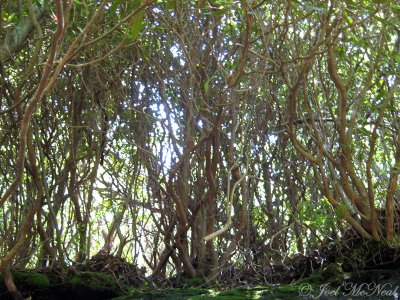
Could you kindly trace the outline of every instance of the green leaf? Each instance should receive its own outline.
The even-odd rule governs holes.
[[[207,80],[204,84],[204,91],[207,93],[209,89],[209,80]]]
[[[7,23],[14,23],[16,20],[16,15],[14,12],[8,15],[6,13],[5,16],[4,15],[3,20]]]
[[[169,10],[174,9],[175,4],[176,0],[166,0],[162,1],[159,1],[164,4],[165,8]]]
[[[395,24],[391,22],[384,18],[380,17],[376,15],[374,15],[373,18],[379,21],[383,24],[394,27],[396,26]]]
[[[319,12],[323,12],[324,10],[325,9],[316,6],[306,5],[305,6],[305,7],[311,10],[317,11]]]
[[[346,204],[343,204],[339,205],[339,206],[335,208],[335,212],[338,218],[340,218],[340,219],[344,217],[344,215],[348,212],[348,208]]]
[[[115,14],[117,11],[117,9],[120,3],[120,1],[113,1],[113,2],[110,7],[109,10],[112,14]]]
[[[349,17],[346,11],[344,11],[344,18],[346,22],[348,25],[352,25],[353,23],[352,19]]]
[[[144,17],[144,10],[141,10],[134,16],[132,21],[132,25],[130,29],[130,36],[134,39],[136,39],[139,34],[145,26]]]

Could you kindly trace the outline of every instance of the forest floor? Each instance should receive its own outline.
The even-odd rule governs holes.
[[[69,276],[66,281],[62,282],[56,276],[35,272],[14,272],[13,274],[16,282],[24,296],[33,300],[66,300],[91,299],[136,300],[168,300],[177,299],[182,300],[186,299],[195,300],[213,299],[220,300],[261,299],[291,299],[295,300],[314,299],[335,300],[362,299],[398,299],[400,290],[400,271],[391,269],[376,269],[358,273],[355,277],[353,273],[337,274],[329,278],[324,273],[318,272],[307,278],[288,284],[266,285],[251,286],[242,283],[235,286],[213,285],[196,287],[190,286],[174,288],[156,289],[143,286],[139,288],[127,285],[120,285],[111,274],[96,272],[80,272]],[[4,287],[0,285],[0,299],[12,299],[6,295]]]
[[[260,266],[249,264],[241,268],[237,266],[225,269],[217,281],[205,283],[202,278],[187,278],[183,276],[160,280],[154,280],[144,276],[144,270],[117,257],[100,252],[83,265],[65,268],[47,268],[40,270],[13,270],[13,278],[18,288],[24,296],[33,300],[111,299],[119,300],[182,299],[198,300],[203,299],[234,300],[242,299],[396,299],[400,298],[400,248],[397,246],[349,238],[346,243],[342,242],[339,246],[324,246],[309,255],[296,255],[284,265]],[[11,299],[7,293],[0,275],[0,299]]]

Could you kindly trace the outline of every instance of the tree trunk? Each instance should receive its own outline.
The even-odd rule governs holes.
[[[25,300],[25,299],[18,290],[13,280],[13,278],[10,270],[8,266],[5,266],[1,272],[3,275],[5,285],[9,293],[10,293],[14,300]]]

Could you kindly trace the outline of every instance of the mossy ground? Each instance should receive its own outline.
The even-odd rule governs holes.
[[[12,272],[15,284],[25,297],[32,297],[33,300],[57,300],[66,299],[70,300],[77,299],[111,299],[119,296],[123,294],[121,288],[117,283],[113,276],[105,273],[95,272],[85,272],[73,273],[63,278],[53,274],[47,274],[35,272]],[[7,293],[1,275],[0,278],[0,299],[11,299]]]
[[[13,272],[13,276],[14,280],[17,285],[19,284],[31,286],[36,287],[48,287],[50,284],[50,279],[49,277],[39,273],[31,272]]]
[[[182,300],[186,299],[197,300],[211,299],[226,300],[256,299],[298,299],[298,287],[294,285],[268,286],[261,286],[244,288],[228,289],[221,287],[193,287],[177,288],[161,290],[139,289],[126,286],[121,287],[116,282],[114,277],[108,274],[92,272],[82,272],[68,275],[63,281],[54,277],[52,274],[46,274],[30,272],[14,272],[13,275],[16,283],[23,292],[25,296],[32,296],[32,299],[38,300],[59,299],[109,299],[122,300],[159,299],[168,300],[177,299]],[[5,295],[5,288],[1,281],[0,286],[0,299],[7,299]]]
[[[104,273],[96,272],[83,272],[70,275],[67,280],[67,284],[74,288],[88,288],[92,290],[114,290],[119,289],[115,279],[108,274]]]
[[[53,274],[47,274],[31,272],[13,272],[15,282],[26,297],[31,296],[33,300],[90,299],[139,300],[202,300],[206,299],[229,300],[262,299],[292,299],[297,300],[311,299],[301,296],[303,286],[308,286],[312,295],[318,295],[321,285],[330,283],[331,289],[335,289],[346,280],[351,280],[359,284],[368,281],[377,280],[383,284],[389,282],[393,286],[398,282],[399,272],[395,270],[373,270],[358,273],[358,277],[353,274],[343,273],[336,266],[332,265],[308,277],[293,284],[229,288],[222,286],[208,286],[203,283],[197,287],[189,286],[192,281],[185,282],[185,288],[175,288],[160,290],[153,290],[143,285],[143,289],[134,288],[130,286],[118,284],[113,275],[97,272],[84,272],[72,273],[61,279]],[[0,299],[8,300],[2,280],[0,286]],[[349,299],[347,298],[326,298],[322,299]],[[381,297],[378,299],[395,299]]]
[[[170,300],[177,299],[181,300],[185,299],[192,300],[203,300],[208,299],[229,300],[256,299],[304,299],[299,296],[298,287],[295,285],[284,285],[280,286],[263,286],[248,288],[242,288],[225,290],[221,288],[209,288],[211,289],[200,288],[170,289],[156,292],[144,291],[136,291],[126,296],[116,298],[113,300],[137,300],[141,299],[146,300]]]

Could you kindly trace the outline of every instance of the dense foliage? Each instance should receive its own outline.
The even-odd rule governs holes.
[[[190,277],[201,276],[214,280],[227,265],[280,263],[297,252],[306,254],[320,245],[337,242],[349,228],[367,239],[397,241],[400,156],[399,76],[400,72],[400,5],[391,1],[229,1],[225,0],[169,1],[37,1],[1,1],[0,40],[0,170],[0,267],[10,291],[15,288],[9,274],[10,268],[31,268],[82,263],[101,249],[146,267],[154,278],[183,273]]]

